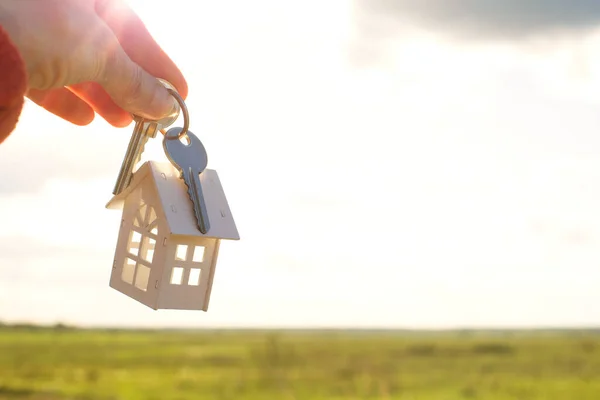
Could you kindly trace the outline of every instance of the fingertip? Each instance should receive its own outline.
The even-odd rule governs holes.
[[[90,109],[89,110],[83,111],[70,118],[69,117],[69,122],[79,126],[86,126],[90,124],[94,121],[96,115],[94,111]]]
[[[145,84],[140,85],[141,90],[147,88],[148,93],[141,94],[138,96],[133,96],[133,98],[137,98],[141,101],[137,104],[136,103],[137,109],[134,113],[135,114],[148,119],[159,120],[172,115],[177,108],[178,105],[176,100],[160,81],[157,80],[149,75],[145,75],[142,79],[146,81]],[[142,99],[148,99],[143,104]]]
[[[90,124],[95,119],[95,112],[88,104],[66,88],[59,88],[44,91],[31,89],[28,92],[27,97],[46,110],[75,125],[82,126]]]
[[[133,118],[129,117],[130,118],[121,117],[123,118],[115,119],[105,119],[109,124],[117,128],[124,128],[130,125],[133,120]]]
[[[96,114],[91,106],[83,101],[78,102],[74,102],[71,111],[68,115],[67,119],[72,123],[79,126],[86,126],[90,124],[95,118]]]
[[[177,83],[173,83],[179,94],[184,100],[187,99],[188,93],[188,85],[185,79],[182,77]]]
[[[186,80],[182,77],[184,76],[178,75],[180,76],[175,79],[171,79],[161,76],[158,77],[168,82],[177,92],[184,100],[187,98],[188,94],[188,86]]]
[[[182,73],[172,60],[153,38],[143,22],[131,7],[122,0],[95,0],[96,13],[105,21],[117,38],[120,46],[127,55],[129,59],[141,67],[150,75],[164,79],[173,84],[184,100],[188,95],[188,85]]]

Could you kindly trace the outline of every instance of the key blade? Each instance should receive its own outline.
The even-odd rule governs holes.
[[[193,204],[194,214],[198,228],[201,233],[206,234],[210,228],[209,219],[199,175],[207,167],[207,156],[206,151],[202,143],[192,132],[188,131],[182,139],[178,138],[182,128],[172,128],[166,134],[163,141],[163,146],[167,157],[176,169],[180,172],[188,190],[188,195]],[[187,144],[183,143],[187,138]]]
[[[115,195],[119,194],[128,187],[131,182],[133,176],[133,172],[135,165],[139,162],[142,153],[149,138],[142,134],[138,139],[135,144],[134,150],[129,157],[128,157],[124,167],[122,169],[115,190]]]
[[[151,121],[146,121],[142,119],[137,119],[134,131],[130,140],[126,154],[121,167],[113,192],[114,196],[119,194],[128,187],[133,176],[133,171],[135,167],[139,162],[149,138],[156,133],[157,126],[155,122]]]
[[[198,228],[202,234],[206,234],[210,230],[210,226],[208,214],[199,177],[199,173],[193,171],[192,167],[190,167],[187,172],[189,182],[188,189],[188,194],[192,202],[197,223]]]
[[[120,194],[128,184],[128,178],[130,177],[133,167],[131,166],[133,158],[139,147],[139,143],[142,138],[143,132],[143,121],[137,120],[131,137],[128,146],[127,150],[122,163],[116,183],[113,192],[114,196]]]

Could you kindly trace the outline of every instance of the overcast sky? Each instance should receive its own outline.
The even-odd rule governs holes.
[[[600,3],[593,0],[505,0],[501,1],[491,0],[360,0],[356,2],[359,12],[357,16],[372,26],[380,26],[385,22],[397,25],[412,25],[451,36],[455,35],[469,41],[512,40],[519,40],[524,38],[561,35],[571,35],[575,37],[595,30],[600,20]]]
[[[181,67],[190,84],[191,129],[201,138],[209,154],[209,167],[218,171],[243,240],[222,244],[209,312],[152,311],[108,287],[120,214],[106,208],[132,128],[114,129],[99,119],[86,128],[74,127],[28,103],[17,131],[0,149],[0,319],[103,325],[179,326],[356,326],[417,327],[591,325],[600,323],[600,271],[600,51],[600,3],[589,1],[451,1],[365,0],[353,3],[342,0],[194,2],[193,13],[187,0],[173,0],[166,9],[163,2],[130,0],[161,44]],[[161,143],[157,139],[149,145],[146,157],[165,161]]]

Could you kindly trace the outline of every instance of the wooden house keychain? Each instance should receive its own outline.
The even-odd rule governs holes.
[[[111,287],[155,310],[163,309],[200,310],[207,312],[221,239],[239,240],[239,235],[216,170],[207,169],[207,153],[202,143],[189,129],[189,114],[184,101],[171,84],[161,80],[180,105],[178,112],[168,118],[158,121],[150,121],[136,117],[134,130],[113,192],[114,196],[107,205],[107,209],[122,209],[122,217],[110,280]],[[163,146],[169,162],[146,161],[134,174],[134,166],[139,162],[148,138],[156,138],[157,132],[164,134]],[[176,121],[181,111],[185,121],[182,128],[165,129]]]

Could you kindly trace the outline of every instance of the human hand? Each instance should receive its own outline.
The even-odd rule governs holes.
[[[132,120],[132,114],[151,119],[159,119],[174,112],[175,100],[156,78],[162,78],[172,83],[183,98],[187,96],[187,83],[179,70],[151,36],[138,16],[120,0],[0,0],[0,24],[7,32],[20,51],[26,65],[29,86],[27,97],[50,112],[77,125],[87,125],[93,120],[96,112],[112,125],[118,127],[127,126]]]

